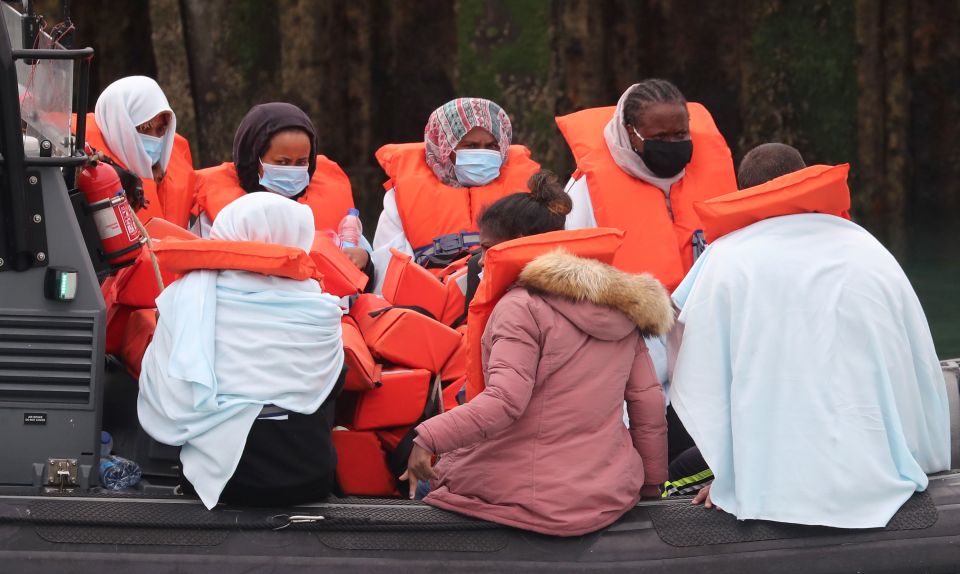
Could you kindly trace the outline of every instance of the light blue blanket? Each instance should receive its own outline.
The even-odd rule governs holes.
[[[758,519],[849,528],[882,527],[914,492],[927,488],[927,474],[950,467],[949,415],[943,377],[923,310],[899,264],[869,233],[851,222],[830,215],[806,214],[774,218],[756,223],[712,243],[674,294],[685,329],[670,391],[672,404],[716,476],[711,492],[714,503],[741,519]]]

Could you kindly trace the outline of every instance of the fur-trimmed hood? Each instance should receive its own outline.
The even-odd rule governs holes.
[[[627,319],[626,325],[630,331],[636,326],[644,336],[664,335],[672,328],[675,315],[670,297],[663,285],[649,274],[629,274],[599,261],[575,256],[563,250],[559,249],[535,259],[524,268],[518,279],[518,285],[531,291],[558,296],[562,301],[551,301],[551,306],[593,336],[613,331],[610,335],[616,336],[623,328],[617,325],[616,314],[612,317],[601,317],[597,312],[589,313],[576,312],[577,303],[586,302],[618,311]]]

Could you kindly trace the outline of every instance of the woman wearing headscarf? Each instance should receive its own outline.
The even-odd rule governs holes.
[[[254,106],[244,117],[236,132],[233,147],[233,162],[197,171],[197,190],[198,232],[203,237],[208,235],[211,224],[225,207],[240,197],[257,192],[270,192],[310,207],[317,231],[336,231],[340,222],[354,205],[350,181],[338,164],[317,152],[316,130],[306,113],[290,103],[273,102]],[[369,266],[369,252],[361,247],[343,249],[361,270]]]
[[[155,335],[143,358],[138,405],[139,420],[148,434],[163,444],[181,445],[182,472],[208,509],[220,500],[245,505],[285,505],[325,498],[333,484],[336,459],[331,437],[335,396],[342,381],[343,352],[338,299],[324,292],[313,278],[301,281],[243,271],[196,270],[171,284],[157,300],[159,319]],[[260,242],[309,250],[316,232],[311,209],[272,194],[258,193],[240,198],[219,212],[210,232],[211,239]]]
[[[561,117],[556,120],[577,162],[577,170],[566,187],[575,205],[567,220],[567,228],[614,227],[627,232],[624,245],[614,262],[616,266],[631,273],[650,272],[670,290],[675,289],[703,247],[701,224],[693,208],[693,203],[735,191],[736,185],[731,153],[710,114],[702,105],[688,102],[676,86],[665,79],[648,79],[632,86],[623,93],[616,107],[592,108]]]
[[[701,222],[693,207],[694,203],[735,191],[736,183],[730,150],[707,109],[697,103],[690,103],[673,83],[661,79],[648,79],[627,88],[615,107],[592,108],[555,119],[577,162],[577,169],[566,187],[574,206],[566,221],[566,229],[612,227],[626,231],[624,243],[614,259],[614,266],[631,273],[651,273],[671,291],[678,285],[705,246]],[[677,456],[693,444],[673,410],[668,408],[670,458]],[[652,336],[646,342],[661,382],[668,384],[668,368],[666,340]]]
[[[459,98],[446,103],[431,114],[426,125],[423,143],[390,144],[378,149],[376,157],[389,178],[384,204],[373,242],[378,292],[393,248],[413,256],[424,267],[443,267],[478,246],[477,218],[482,208],[511,193],[527,190],[527,181],[540,167],[531,159],[529,149],[519,145],[511,145],[512,127],[509,116],[494,102],[479,98]]]
[[[144,205],[136,211],[141,220],[145,222],[153,217],[161,217],[184,228],[188,226],[194,199],[195,184],[192,157],[187,140],[176,132],[176,117],[159,85],[153,79],[143,76],[130,76],[116,81],[105,88],[98,99],[93,114],[88,114],[85,141],[107,156],[120,169],[125,188],[130,192],[131,183],[142,188]]]

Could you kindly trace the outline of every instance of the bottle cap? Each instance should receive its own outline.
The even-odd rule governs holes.
[[[359,216],[360,212],[357,208],[349,208],[348,211],[348,215],[357,216]]]
[[[112,438],[109,432],[105,431],[101,431],[100,440],[101,444],[107,444],[111,442]]]

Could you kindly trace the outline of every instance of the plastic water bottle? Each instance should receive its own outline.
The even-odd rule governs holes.
[[[112,451],[113,443],[112,437],[109,432],[105,431],[101,431],[100,442],[101,442],[100,449],[100,454],[101,458],[105,457],[109,457]]]
[[[342,248],[355,247],[359,247],[362,234],[362,224],[359,217],[359,210],[355,208],[350,208],[347,214],[341,221],[338,228],[338,234]]]
[[[120,490],[132,487],[139,483],[142,473],[140,467],[134,462],[118,456],[114,456],[102,457],[100,463],[100,483],[104,488],[112,490]]]

